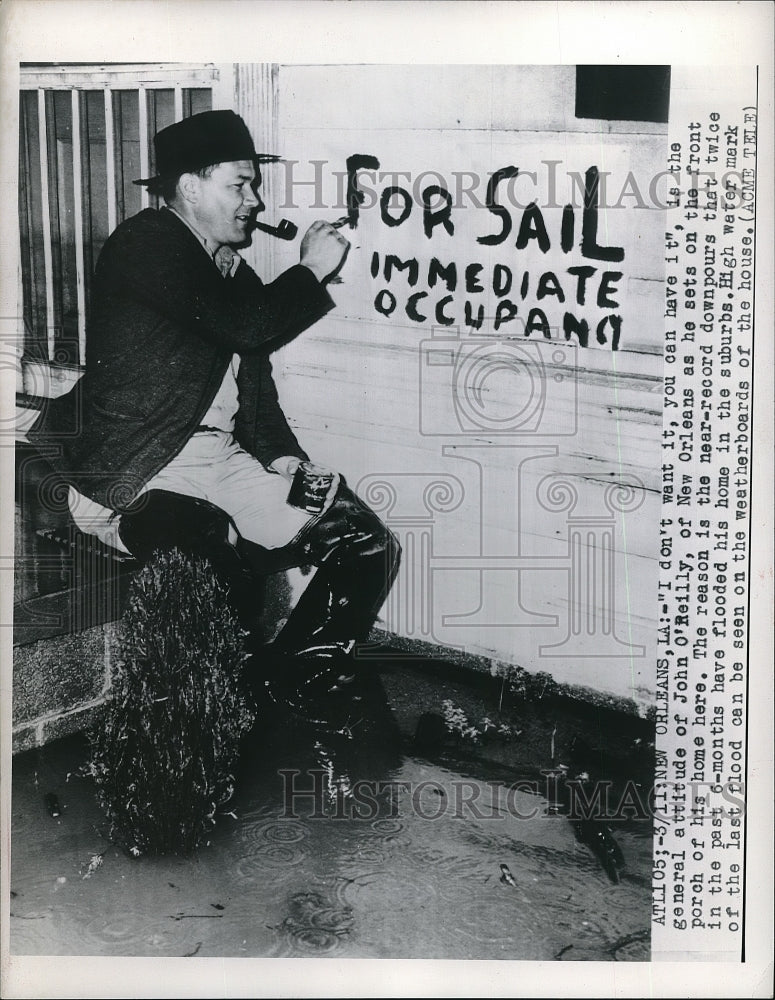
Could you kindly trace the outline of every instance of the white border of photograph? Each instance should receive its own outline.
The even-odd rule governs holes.
[[[753,546],[751,658],[766,682],[751,691],[749,710],[749,769],[745,964],[673,963],[576,963],[194,959],[111,959],[9,957],[9,878],[12,628],[0,628],[2,751],[0,802],[2,825],[0,942],[3,997],[494,996],[622,996],[751,997],[772,995],[772,376],[773,6],[756,2],[724,3],[364,2],[273,2],[265,0],[5,0],[0,9],[0,105],[2,109],[0,247],[0,318],[5,334],[16,313],[17,259],[18,63],[23,62],[206,62],[496,64],[627,63],[717,66],[719,73],[734,73],[735,65],[760,65],[760,118],[757,240],[755,449],[756,487],[753,528],[761,543]],[[13,477],[6,470],[13,448],[0,448],[0,555],[13,553]],[[0,419],[9,427],[14,414],[14,372],[0,371]],[[12,573],[1,573],[0,624],[12,622]]]

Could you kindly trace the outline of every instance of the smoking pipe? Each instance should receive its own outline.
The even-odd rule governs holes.
[[[281,219],[277,226],[272,226],[257,220],[253,223],[254,227],[267,234],[283,240],[293,240],[296,236],[299,228],[293,223],[286,219]]]

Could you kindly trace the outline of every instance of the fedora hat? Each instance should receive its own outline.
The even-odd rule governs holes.
[[[217,110],[203,112],[186,118],[159,131],[154,138],[157,174],[153,177],[135,180],[134,184],[152,187],[176,178],[184,173],[196,171],[217,163],[241,160],[250,160],[256,164],[280,160],[278,155],[256,153],[251,135],[243,119],[232,110]]]

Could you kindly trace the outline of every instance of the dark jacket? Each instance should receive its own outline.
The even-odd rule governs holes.
[[[56,453],[51,460],[62,477],[84,494],[113,509],[122,510],[146,482],[178,454],[208,411],[234,353],[241,355],[236,440],[266,466],[283,454],[305,457],[280,408],[267,354],[278,337],[285,340],[309,327],[334,306],[330,297],[308,268],[297,264],[266,286],[243,260],[232,277],[225,280],[194,234],[172,211],[147,209],[121,224],[106,242],[95,270],[87,332],[86,371],[72,392],[48,403],[28,435],[32,442]]]

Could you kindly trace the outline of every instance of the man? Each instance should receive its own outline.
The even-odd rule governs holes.
[[[308,459],[281,411],[268,357],[274,345],[302,332],[334,307],[325,283],[342,266],[349,244],[332,225],[315,221],[301,241],[300,262],[266,286],[232,248],[249,242],[251,223],[264,206],[257,194],[259,156],[242,118],[230,111],[211,111],[191,117],[160,131],[155,138],[157,176],[139,181],[167,202],[161,209],[147,209],[122,223],[106,242],[95,270],[88,325],[85,374],[70,394],[52,402],[28,435],[33,442],[60,445],[55,465],[69,487],[70,508],[78,527],[144,560],[158,547],[175,545],[205,553],[230,586],[236,607],[249,627],[256,615],[255,576],[296,565],[316,564],[320,567],[273,645],[287,660],[308,665],[305,678],[336,689],[348,673],[347,656],[365,635],[394,578],[400,553],[396,539],[335,474],[322,513],[313,516],[286,503],[289,486],[299,462]]]

